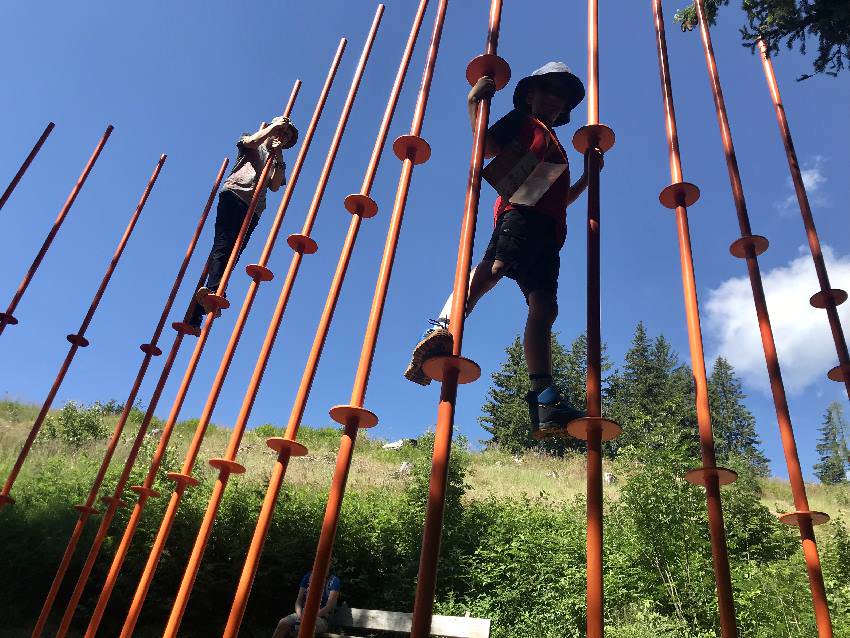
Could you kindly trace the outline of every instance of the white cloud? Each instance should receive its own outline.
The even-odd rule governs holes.
[[[801,176],[811,205],[829,206],[829,199],[823,191],[823,187],[827,181],[823,168],[826,161],[825,156],[817,155],[801,166]],[[787,187],[789,194],[782,200],[773,205],[781,211],[789,213],[798,210],[798,202],[790,175],[786,180]]]
[[[800,392],[812,384],[825,380],[827,371],[838,363],[835,349],[825,310],[811,307],[808,300],[819,288],[812,259],[807,247],[800,247],[800,256],[786,265],[762,273],[764,288],[786,389],[791,394]],[[749,279],[745,276],[728,280],[709,291],[705,311],[706,330],[714,347],[712,352],[729,360],[746,384],[769,393],[769,383]],[[850,255],[836,256],[829,247],[823,247],[832,288],[850,289]],[[850,337],[850,301],[837,308],[846,334]]]

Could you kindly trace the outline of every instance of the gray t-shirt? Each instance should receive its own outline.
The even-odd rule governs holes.
[[[254,149],[245,147],[241,142],[248,135],[243,135],[237,143],[238,155],[233,169],[225,181],[223,188],[232,192],[248,205],[250,204],[257,181],[267,160],[269,153],[264,144]],[[267,184],[261,190],[254,213],[259,216],[265,208]]]

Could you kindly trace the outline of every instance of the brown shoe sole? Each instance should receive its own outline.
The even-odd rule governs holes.
[[[453,337],[447,329],[439,328],[430,333],[418,343],[413,352],[411,361],[404,374],[407,379],[424,386],[430,384],[431,380],[422,369],[422,364],[428,359],[437,356],[451,353],[453,342]]]

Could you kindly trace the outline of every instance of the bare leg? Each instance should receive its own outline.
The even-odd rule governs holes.
[[[528,297],[528,315],[524,337],[524,349],[529,375],[538,378],[532,378],[532,388],[536,391],[540,391],[551,385],[552,364],[551,357],[551,329],[557,316],[558,308],[555,294],[548,291],[532,291]],[[544,375],[548,375],[548,380],[546,377],[540,378]]]
[[[482,261],[471,273],[469,289],[466,310],[466,315],[469,316],[479,300],[496,285],[503,276],[504,267],[501,261]]]
[[[294,626],[294,621],[291,615],[282,619],[277,626],[274,633],[272,638],[286,638],[289,636],[293,626]]]

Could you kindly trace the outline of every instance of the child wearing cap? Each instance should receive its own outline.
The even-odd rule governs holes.
[[[288,118],[280,116],[273,119],[271,123],[263,126],[253,134],[244,134],[237,142],[238,155],[234,167],[224,183],[218,202],[213,245],[207,262],[208,270],[206,281],[196,292],[194,298],[196,302],[189,323],[197,331],[200,327],[204,313],[210,311],[205,305],[206,296],[216,291],[248,210],[257,182],[268,157],[272,155],[272,166],[267,178],[267,183],[261,187],[257,203],[237,255],[237,260],[258,223],[266,204],[266,188],[276,192],[285,181],[285,167],[281,150],[291,148],[297,142],[298,132]]]
[[[531,164],[519,180],[497,198],[494,209],[494,231],[481,261],[472,272],[466,308],[467,317],[478,301],[504,277],[515,280],[529,306],[524,336],[524,351],[532,388],[527,397],[533,434],[544,434],[560,429],[569,421],[584,414],[563,399],[553,384],[551,354],[551,330],[557,315],[557,291],[560,263],[559,252],[567,238],[566,209],[586,188],[586,174],[571,185],[568,158],[553,129],[569,121],[570,112],[584,99],[584,84],[561,62],[550,62],[517,83],[513,98],[513,109],[488,129],[484,157],[495,157],[494,165],[510,155],[520,159],[516,164]],[[448,329],[451,296],[439,316],[417,344],[405,375],[410,380],[425,386],[431,382],[421,366],[427,358],[452,353],[452,336]],[[494,81],[483,76],[473,87],[468,96],[468,111],[473,128],[478,101],[495,95]]]

